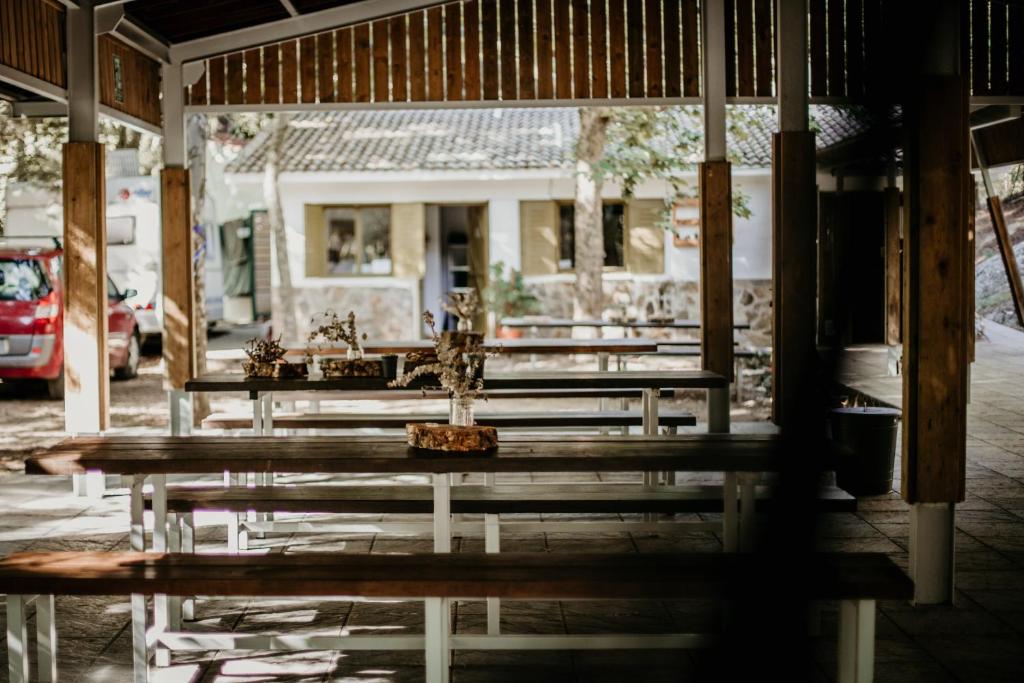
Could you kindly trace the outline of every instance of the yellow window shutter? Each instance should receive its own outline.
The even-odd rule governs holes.
[[[626,207],[626,263],[628,271],[634,273],[664,273],[664,247],[665,237],[664,230],[660,225],[664,215],[665,205],[662,200],[644,200],[631,200]]]
[[[420,203],[391,204],[391,251],[393,266],[393,275],[397,277],[414,278],[423,278],[425,271],[425,205]]]
[[[520,205],[522,271],[523,275],[536,275],[553,274],[558,272],[559,247],[558,234],[558,213],[556,201],[522,201]]]
[[[326,248],[326,230],[324,216],[324,207],[320,205],[305,205],[305,273],[307,277],[320,277],[326,274],[327,257]]]

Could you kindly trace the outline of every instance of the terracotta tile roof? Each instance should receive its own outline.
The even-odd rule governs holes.
[[[450,109],[320,112],[308,112],[293,115],[285,147],[284,172],[312,172],[555,169],[571,169],[573,149],[578,132],[578,114],[575,108],[521,108],[517,109]],[[745,167],[770,167],[771,137],[776,125],[774,107],[753,107],[745,128],[729,131],[729,150],[735,164]],[[816,106],[812,108],[812,123],[818,130],[818,147],[825,147],[865,130],[865,124],[852,114],[832,107]],[[262,173],[266,147],[266,133],[259,133],[227,168],[230,173]]]

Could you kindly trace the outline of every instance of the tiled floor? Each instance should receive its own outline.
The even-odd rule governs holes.
[[[903,603],[882,603],[878,614],[876,672],[878,681],[1019,681],[1024,673],[1024,335],[989,326],[989,341],[978,343],[969,416],[967,500],[957,510],[957,594],[953,606],[916,607]],[[127,500],[121,495],[94,501],[71,497],[67,480],[11,476],[0,479],[0,554],[25,549],[110,549],[127,547]],[[454,659],[454,681],[670,681],[708,679],[722,653],[604,652],[458,652]],[[417,681],[423,679],[422,657],[415,653],[371,652],[250,653],[176,653],[173,667],[158,671],[157,681]],[[416,631],[423,625],[420,603],[348,603],[332,601],[201,600],[193,629],[262,632]],[[507,632],[542,633],[621,631],[697,630],[721,625],[721,607],[705,600],[683,603],[509,603],[504,606],[502,625]],[[58,599],[58,616],[61,668],[69,681],[128,681],[130,672],[129,604],[125,597]],[[896,495],[861,500],[857,514],[827,515],[817,531],[821,548],[886,552],[906,566],[907,507]],[[503,538],[503,549],[541,552],[719,550],[719,539],[709,531],[667,535],[615,534],[580,536],[553,533]],[[404,552],[430,549],[428,539],[318,534],[274,537],[254,542],[257,552]],[[885,377],[885,351],[864,347],[851,353],[844,380],[866,393],[898,403],[899,379]],[[812,679],[834,679],[836,617],[834,606],[823,609],[821,638],[813,640]],[[481,631],[486,620],[482,602],[457,604],[453,624],[459,632]],[[224,549],[224,527],[211,515],[199,531],[201,549]],[[454,550],[482,550],[481,538],[458,539]],[[6,671],[6,653],[2,653],[0,671]],[[793,679],[800,678],[798,664],[793,664]],[[743,659],[742,649],[727,656]]]

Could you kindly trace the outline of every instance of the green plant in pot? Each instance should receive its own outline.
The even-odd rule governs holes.
[[[502,327],[500,321],[504,318],[520,317],[540,313],[540,301],[526,289],[522,273],[513,268],[508,268],[506,275],[506,263],[499,261],[491,266],[489,283],[485,297],[488,310],[494,314],[497,320],[496,335],[503,338],[513,338],[521,336],[521,331]]]

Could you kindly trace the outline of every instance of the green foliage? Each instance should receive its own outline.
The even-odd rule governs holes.
[[[491,265],[489,282],[485,292],[487,308],[500,318],[507,317],[518,317],[539,312],[540,308],[539,300],[525,289],[522,273],[514,269],[509,269],[507,279],[505,275],[506,265],[502,260]]]
[[[665,106],[661,107],[616,107],[607,110],[609,120],[604,156],[591,169],[596,180],[616,182],[620,187],[624,198],[631,198],[641,183],[648,180],[663,180],[671,188],[665,199],[664,227],[671,227],[670,207],[681,199],[697,197],[697,189],[693,184],[693,177],[703,152],[703,121],[701,108],[696,106]],[[732,107],[727,118],[728,132],[733,139],[744,139],[751,124],[761,124],[764,114],[755,107]],[[747,195],[733,189],[733,212],[737,217],[747,218],[751,215]]]

